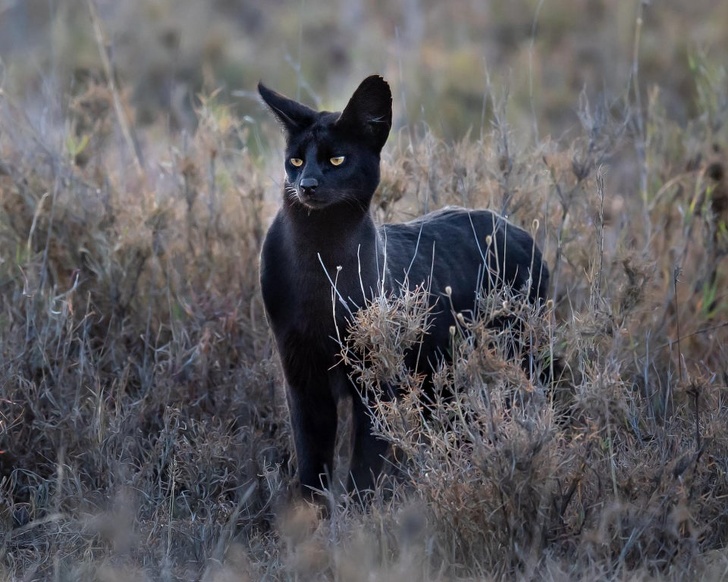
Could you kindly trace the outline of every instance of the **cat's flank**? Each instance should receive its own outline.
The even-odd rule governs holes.
[[[388,445],[373,434],[368,408],[338,355],[352,313],[383,290],[395,295],[403,286],[429,288],[431,323],[420,350],[407,356],[409,367],[425,375],[425,392],[431,384],[432,365],[448,355],[449,329],[457,312],[473,310],[477,292],[507,285],[535,303],[545,298],[548,285],[548,270],[531,236],[491,211],[447,208],[406,223],[375,226],[369,207],[380,178],[380,153],[391,129],[392,99],[389,84],[379,76],[369,76],[359,85],[342,113],[319,112],[258,84],[259,94],[281,124],[286,134],[285,171],[282,205],[267,234],[261,256],[261,280],[264,303],[282,361],[302,494],[311,500],[330,483],[337,426],[337,396],[349,393],[353,398],[353,443],[348,488],[361,491],[372,489]]]

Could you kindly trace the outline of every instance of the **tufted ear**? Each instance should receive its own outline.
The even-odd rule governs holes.
[[[386,141],[392,124],[392,96],[389,84],[380,76],[374,75],[364,79],[352,96],[337,122],[336,126],[350,128],[361,132],[362,136],[369,139],[373,146],[380,150]]]
[[[307,128],[314,122],[317,114],[314,110],[296,101],[274,91],[259,82],[258,87],[259,94],[268,107],[269,107],[288,134]]]

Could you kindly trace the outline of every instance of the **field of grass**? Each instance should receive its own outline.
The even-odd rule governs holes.
[[[172,1],[132,2],[24,0],[0,6],[0,580],[206,580],[650,580],[728,580],[728,74],[728,3],[535,1],[343,1],[337,7],[315,1],[257,3]],[[552,272],[551,302],[545,319],[519,313],[542,355],[558,357],[565,370],[545,386],[503,356],[502,339],[475,321],[453,332],[454,364],[437,375],[453,396],[425,421],[414,395],[376,410],[379,432],[396,446],[387,473],[367,510],[336,489],[330,517],[296,501],[296,475],[279,363],[261,305],[257,263],[262,239],[278,204],[283,173],[281,134],[252,93],[258,79],[316,106],[339,109],[365,74],[385,74],[395,94],[395,127],[383,154],[382,182],[374,203],[377,220],[403,220],[447,204],[493,208],[534,233]],[[344,356],[371,363],[362,379],[371,383],[398,373],[402,382],[418,383],[398,367],[404,346],[392,338],[419,333],[423,316],[417,294],[374,304],[360,318]],[[483,297],[486,312],[513,309],[504,297]],[[342,434],[339,457],[344,465],[348,450]]]

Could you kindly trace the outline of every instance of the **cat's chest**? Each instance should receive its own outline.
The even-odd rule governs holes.
[[[266,309],[275,328],[287,327],[305,335],[321,334],[329,335],[337,322],[343,323],[351,307],[352,295],[352,281],[356,275],[354,267],[326,261],[324,254],[312,250],[291,248],[291,246],[271,241],[266,244],[261,260],[261,284]]]

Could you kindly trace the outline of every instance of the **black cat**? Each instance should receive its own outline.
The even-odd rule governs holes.
[[[303,496],[314,499],[316,490],[327,488],[333,460],[337,421],[336,399],[341,393],[353,395],[353,448],[348,489],[363,491],[371,489],[382,465],[387,444],[371,434],[371,420],[366,406],[338,355],[341,349],[337,339],[344,336],[352,313],[381,291],[396,294],[403,286],[423,285],[430,290],[431,326],[419,351],[408,355],[408,366],[429,375],[433,363],[446,355],[455,312],[473,310],[477,291],[508,285],[536,304],[546,297],[549,272],[531,236],[492,211],[447,208],[406,223],[376,226],[370,213],[370,203],[380,178],[380,153],[391,129],[392,99],[389,84],[379,76],[369,76],[359,85],[342,113],[317,112],[260,84],[258,92],[283,126],[287,138],[283,203],[266,236],[261,259],[261,278],[264,303],[282,361]],[[447,286],[451,297],[443,299]]]

